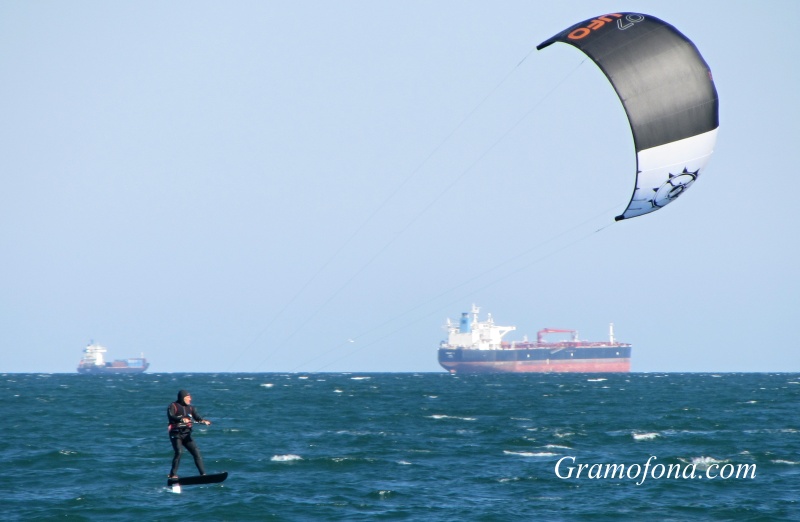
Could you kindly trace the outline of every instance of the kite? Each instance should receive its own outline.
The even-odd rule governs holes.
[[[574,46],[591,58],[607,77],[622,102],[632,131],[637,160],[636,184],[628,206],[622,214],[616,217],[617,221],[653,212],[672,202],[693,184],[705,167],[713,152],[719,125],[719,101],[710,69],[694,44],[673,26],[652,16],[635,13],[613,13],[587,20],[568,28],[537,46],[539,51],[558,41]]]

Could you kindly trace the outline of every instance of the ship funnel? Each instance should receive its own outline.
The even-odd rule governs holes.
[[[459,333],[470,333],[470,323],[467,312],[463,312],[459,324]]]

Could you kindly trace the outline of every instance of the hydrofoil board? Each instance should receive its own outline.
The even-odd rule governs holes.
[[[210,474],[198,476],[183,477],[176,479],[168,479],[167,486],[183,485],[194,485],[216,483],[224,482],[228,475],[227,471],[222,473]]]

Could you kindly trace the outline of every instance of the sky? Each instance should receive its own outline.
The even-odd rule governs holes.
[[[797,1],[561,1],[548,4],[526,1],[258,1],[194,2],[0,1],[0,372],[74,372],[84,347],[92,340],[108,347],[108,359],[146,356],[153,372],[439,372],[436,354],[445,321],[477,305],[498,324],[518,327],[506,340],[520,339],[544,327],[576,329],[584,340],[604,340],[613,321],[617,339],[633,344],[632,372],[799,372],[800,255],[797,165],[800,69]],[[536,52],[535,45],[581,20],[623,10],[661,17],[692,39],[710,66],[720,98],[720,129],[715,153],[703,175],[680,199],[655,213],[615,223],[633,191],[636,165],[631,133],[619,99],[600,70],[576,49],[561,43]]]

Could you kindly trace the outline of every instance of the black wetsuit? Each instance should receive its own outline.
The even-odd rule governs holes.
[[[177,401],[170,404],[167,411],[169,422],[169,435],[174,451],[170,476],[176,476],[180,462],[183,446],[187,449],[193,457],[196,467],[201,475],[206,475],[201,453],[192,437],[192,423],[196,421],[199,422],[204,420],[193,406],[184,404],[182,401]],[[184,417],[194,419],[187,423],[181,422]]]

